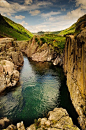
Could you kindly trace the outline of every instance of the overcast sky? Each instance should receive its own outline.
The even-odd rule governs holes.
[[[21,24],[30,31],[32,32],[45,31],[55,31],[62,30],[69,27],[71,25],[75,22],[77,21],[77,19],[86,13],[86,0],[0,0],[0,13],[5,16],[16,22]]]

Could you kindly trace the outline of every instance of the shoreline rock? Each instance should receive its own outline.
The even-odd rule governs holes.
[[[75,109],[79,116],[78,121],[82,129],[83,130],[85,130],[86,128],[86,29],[83,29],[80,34],[76,36],[76,39],[73,35],[67,36],[65,47],[65,52],[63,64],[63,68],[65,73],[67,77],[67,85],[70,93],[70,97],[74,107],[75,107]]]
[[[2,92],[7,88],[14,87],[17,83],[19,80],[19,73],[18,68],[22,66],[24,61],[23,59],[23,55],[18,46],[16,40],[15,42],[13,38],[1,38],[0,41],[0,93]]]
[[[55,55],[53,51],[52,52],[45,42],[41,47],[39,47],[35,40],[35,37],[33,37],[33,39],[28,42],[23,43],[25,42],[24,41],[19,44],[20,42],[11,40],[11,42],[9,43],[5,41],[1,42],[0,45],[0,57],[1,61],[6,60],[14,63],[15,69],[16,71],[18,68],[18,67],[22,66],[23,62],[23,56],[21,52],[20,51],[24,52],[28,57],[32,58],[32,60],[39,62],[52,61],[54,65],[58,65],[58,64],[62,66],[63,64],[63,67],[65,74],[67,77],[67,85],[70,93],[70,97],[73,104],[79,116],[78,120],[82,129],[83,130],[85,130],[86,125],[86,121],[85,112],[86,108],[85,103],[86,93],[85,88],[86,90],[86,82],[85,84],[86,78],[86,66],[85,68],[86,62],[86,29],[83,29],[79,35],[78,35],[75,39],[73,35],[69,36],[67,36],[65,47],[65,51],[64,54],[59,55]],[[6,84],[6,79],[5,79],[3,71],[4,71],[3,66],[0,66],[1,70],[0,69],[1,77],[0,82]],[[17,76],[18,78],[18,74],[17,71],[13,74],[15,75],[17,72]],[[7,81],[9,84],[9,78]],[[1,78],[2,79],[4,80],[2,82]],[[15,82],[14,80],[14,84],[16,84]],[[16,76],[12,76],[15,77],[17,77]],[[11,85],[7,85],[9,86]],[[32,129],[32,126],[31,127]]]
[[[53,111],[49,111],[48,116],[48,118],[44,117],[45,118],[40,118],[37,120],[35,120],[35,123],[26,128],[25,127],[23,121],[22,121],[15,126],[13,124],[9,125],[6,129],[3,130],[16,130],[14,129],[19,130],[45,130],[43,129],[48,130],[81,130],[76,126],[74,125],[72,120],[69,116],[69,115],[65,109],[61,108],[54,108],[54,109]]]

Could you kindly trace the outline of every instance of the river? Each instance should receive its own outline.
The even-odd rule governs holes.
[[[20,80],[17,86],[8,90],[8,92],[3,93],[0,97],[0,117],[8,117],[11,121],[14,124],[18,123],[16,122],[24,121],[25,126],[28,126],[34,123],[34,119],[38,119],[39,117],[43,118],[41,117],[47,116],[48,111],[52,110],[56,107],[62,107],[66,109],[76,125],[77,125],[77,123],[76,119],[78,116],[71,102],[68,90],[66,84],[66,79],[64,75],[63,70],[61,67],[53,66],[52,63],[48,62],[41,63],[40,61],[39,63],[26,59],[28,58],[24,56],[24,64],[20,72]]]

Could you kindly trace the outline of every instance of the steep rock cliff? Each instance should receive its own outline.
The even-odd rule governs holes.
[[[19,47],[18,46],[16,41],[13,40],[15,39],[9,38],[1,38],[0,41],[0,92],[4,91],[6,88],[15,86],[19,80],[19,73],[18,69],[22,66],[23,62],[23,57],[22,52],[21,52]]]
[[[36,40],[37,36],[35,36],[29,41],[17,41],[18,47],[19,45],[20,50],[26,54],[29,59],[30,57],[33,61],[42,62],[49,61],[53,62],[54,65],[59,65],[57,64],[62,65],[63,63],[63,54],[57,54],[57,52],[55,52],[55,50],[50,46],[46,43],[42,43],[42,45],[39,45],[37,41],[36,43]],[[40,38],[39,39],[40,41]]]
[[[85,130],[86,126],[86,101],[85,103],[86,99],[86,29],[84,29],[80,34],[75,37],[73,35],[67,36],[66,41],[65,47],[64,60],[63,65],[64,71],[67,77],[67,84],[70,94],[71,99],[74,106],[79,116],[78,120],[82,129]]]

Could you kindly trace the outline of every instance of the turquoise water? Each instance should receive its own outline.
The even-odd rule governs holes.
[[[34,119],[38,119],[39,117],[43,117],[47,115],[48,111],[52,110],[56,107],[62,107],[67,109],[69,113],[74,119],[75,121],[73,122],[76,122],[76,119],[77,115],[73,107],[69,97],[69,93],[67,89],[65,76],[62,70],[62,68],[53,66],[52,64],[47,62],[41,63],[34,62],[30,60],[30,62],[25,56],[24,58],[24,64],[21,71],[20,72],[20,81],[17,86],[18,87],[13,88],[7,92],[0,96],[0,117],[4,117],[3,116],[7,117],[11,120],[13,124],[17,124],[16,123],[23,120],[25,125],[28,126],[34,122]]]

